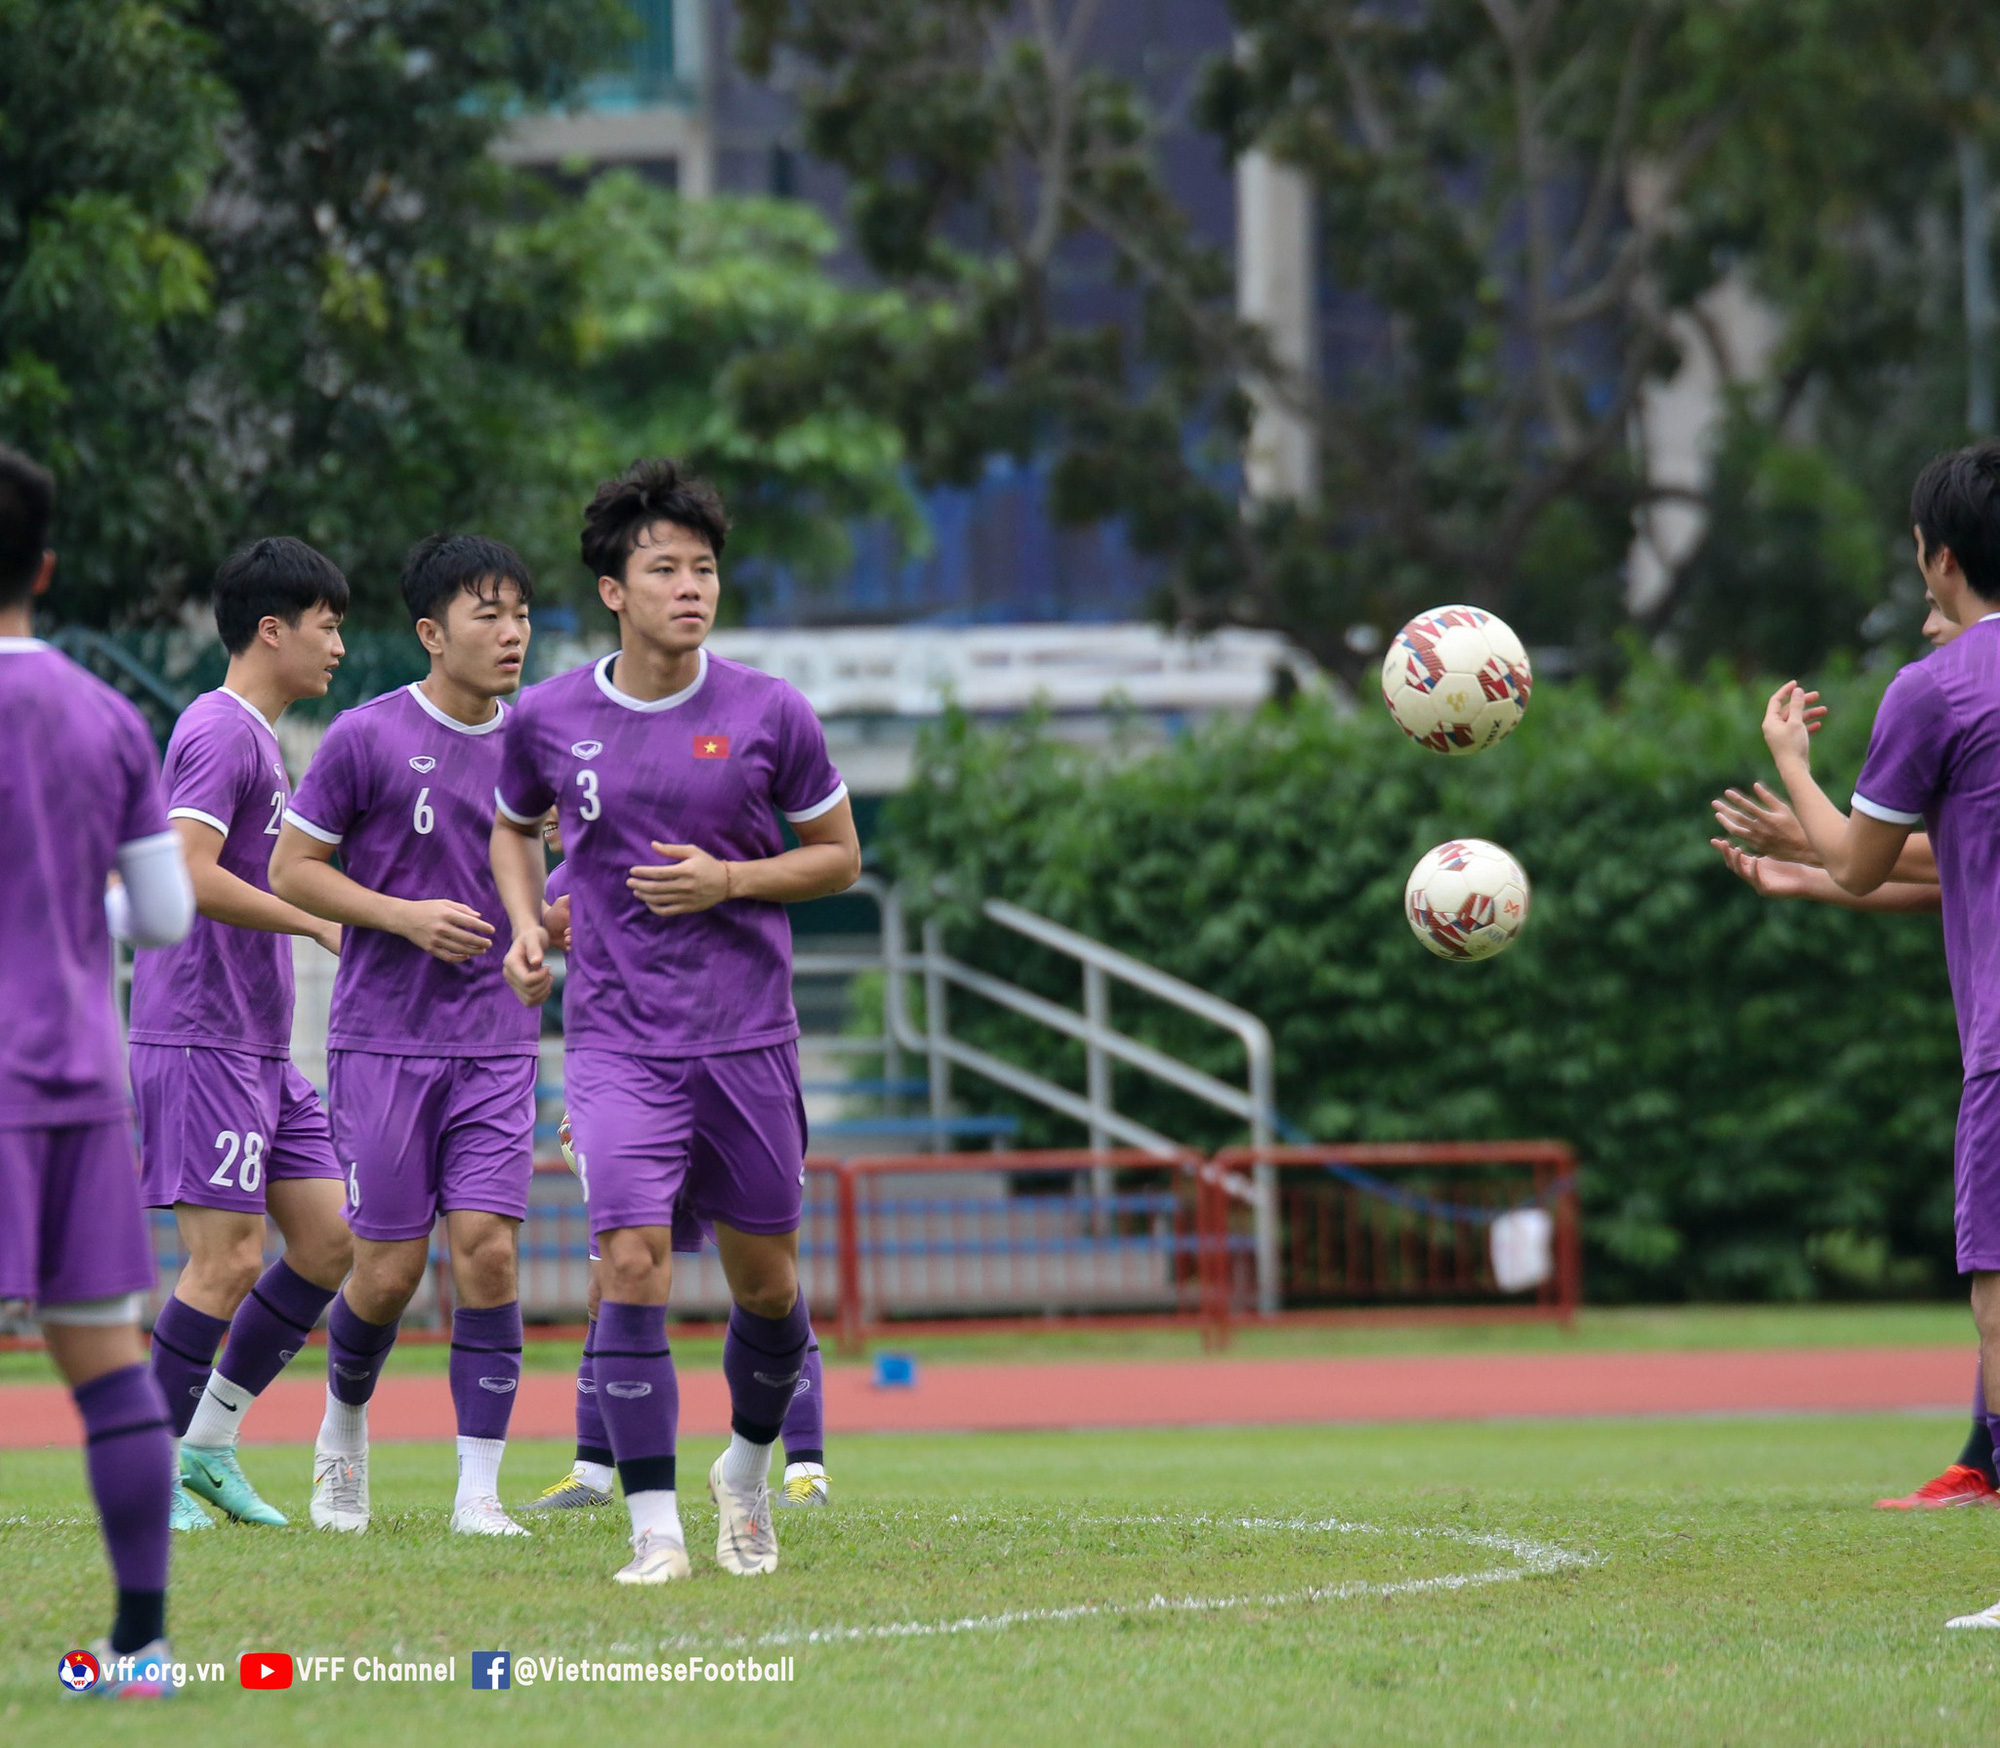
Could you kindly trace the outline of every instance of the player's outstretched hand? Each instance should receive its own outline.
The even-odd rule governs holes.
[[[629,870],[627,886],[654,915],[663,917],[701,912],[731,897],[728,866],[695,846],[654,842],[651,846],[660,854],[675,860],[660,866],[638,865]]]
[[[544,906],[542,924],[552,950],[567,952],[571,950],[571,894],[564,893],[553,906]]]
[[[494,927],[472,908],[460,902],[442,899],[410,902],[404,909],[403,936],[440,961],[451,964],[462,963],[487,950],[493,943]]]
[[[537,1006],[547,1000],[553,989],[553,975],[544,962],[548,943],[545,931],[537,927],[515,937],[503,959],[503,972],[506,980],[524,1006]]]
[[[1810,764],[1810,738],[1824,718],[1825,710],[1818,703],[1819,693],[1803,690],[1796,681],[1787,681],[1770,697],[1761,726],[1764,738],[1773,756],[1781,761],[1788,757]]]
[[[1812,866],[1821,865],[1795,813],[1783,799],[1759,780],[1749,796],[1733,787],[1711,803],[1717,823],[1752,856]]]
[[[1803,897],[1808,895],[1811,885],[1811,876],[1808,870],[1798,863],[1750,853],[1723,839],[1711,839],[1711,844],[1719,852],[1730,869],[1762,896],[1777,898]]]

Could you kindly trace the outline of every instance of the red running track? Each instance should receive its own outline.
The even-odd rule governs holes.
[[[1814,1411],[1886,1411],[1969,1407],[1975,1356],[1970,1346],[1404,1357],[1020,1365],[921,1364],[915,1389],[877,1390],[861,1368],[831,1367],[827,1372],[829,1428],[836,1434],[1237,1425]],[[371,1406],[371,1429],[376,1439],[443,1440],[455,1432],[446,1378],[385,1379]],[[0,1449],[78,1442],[80,1428],[66,1391],[54,1384],[0,1387]],[[323,1388],[316,1347],[299,1371],[272,1386],[245,1425],[249,1442],[309,1442],[320,1424]],[[572,1436],[573,1381],[560,1374],[533,1373],[523,1378],[511,1429],[514,1437]],[[694,1436],[727,1433],[728,1403],[719,1369],[681,1372],[681,1430]]]

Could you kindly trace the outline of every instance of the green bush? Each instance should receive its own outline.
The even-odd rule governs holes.
[[[1419,751],[1372,705],[1346,717],[1309,700],[1111,761],[1064,746],[1035,721],[992,732],[954,715],[926,741],[915,786],[887,814],[885,860],[924,886],[946,876],[953,950],[1075,1006],[1077,969],[977,921],[973,898],[1002,895],[1121,947],[1260,1014],[1276,1035],[1280,1106],[1318,1140],[1564,1137],[1582,1154],[1589,1290],[1595,1299],[1775,1298],[1944,1290],[1952,1277],[1950,1156],[1959,1064],[1938,922],[1762,900],[1732,877],[1709,846],[1709,798],[1770,769],[1756,730],[1764,692],[1718,675],[1696,685],[1642,663],[1614,699],[1581,686],[1543,687],[1519,732],[1485,755],[1449,760]],[[1400,918],[1401,888],[1414,859],[1439,840],[1488,836],[1520,858],[1535,884],[1530,924],[1510,953],[1482,965],[1447,964],[1424,951]],[[1847,675],[1828,687],[1834,714],[1816,755],[1830,793],[1844,796],[1862,754],[1881,679]],[[953,1021],[972,1039],[1080,1086],[1080,1052],[962,994]],[[1129,1029],[1235,1080],[1241,1048],[1136,996],[1114,1014]],[[1120,1073],[1120,1107],[1201,1144],[1241,1139],[1240,1129],[1136,1074]],[[1029,1139],[1075,1143],[1072,1128],[1029,1110]],[[1008,1101],[967,1077],[964,1091],[994,1109]]]

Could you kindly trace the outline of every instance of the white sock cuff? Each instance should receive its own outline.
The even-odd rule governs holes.
[[[368,1447],[367,1426],[368,1404],[345,1404],[328,1389],[326,1397],[326,1405],[321,1429],[316,1442],[320,1448],[352,1457],[365,1453]]]
[[[678,1514],[677,1489],[659,1489],[629,1493],[626,1497],[634,1538],[648,1532],[667,1535],[684,1543],[685,1539]]]
[[[506,1445],[505,1439],[488,1439],[459,1436],[456,1441],[458,1464],[457,1494],[459,1502],[486,1497],[497,1497],[499,1473]]]
[[[255,1398],[254,1394],[229,1379],[218,1369],[210,1373],[183,1442],[198,1449],[231,1449],[237,1445],[243,1420]]]

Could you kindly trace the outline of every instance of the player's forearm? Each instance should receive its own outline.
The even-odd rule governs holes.
[[[860,873],[859,854],[843,843],[805,844],[772,858],[728,864],[729,896],[792,904],[839,893],[851,886]]]
[[[197,911],[206,918],[232,926],[260,931],[317,938],[327,929],[324,921],[275,895],[261,890],[212,862],[194,865],[190,870]]]
[[[274,891],[280,898],[325,921],[397,934],[402,933],[402,916],[408,907],[401,901],[373,891],[331,864],[310,855],[281,860],[282,852],[273,861],[269,877]]]
[[[1862,896],[1880,883],[1856,880],[1849,842],[1850,820],[1823,792],[1805,761],[1794,758],[1779,758],[1777,773],[1816,857],[1836,885],[1851,895]]]
[[[1937,913],[1941,911],[1941,895],[1936,883],[1907,882],[1895,877],[1866,895],[1858,895],[1844,889],[1821,867],[1795,867],[1790,888],[1781,895],[1861,912],[1909,914]]]
[[[1936,887],[1939,883],[1936,860],[1927,833],[1913,833],[1905,843],[1890,878],[1894,882]]]
[[[515,937],[542,926],[545,865],[539,832],[523,832],[502,816],[496,819],[490,841],[489,852],[496,885]]]

